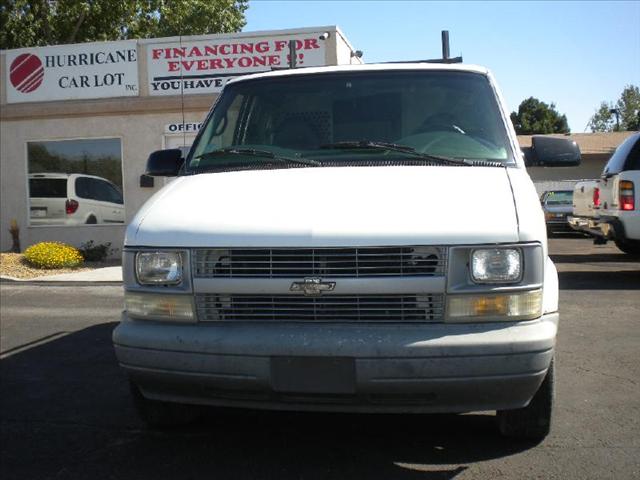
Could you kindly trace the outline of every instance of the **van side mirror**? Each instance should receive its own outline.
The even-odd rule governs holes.
[[[530,166],[564,167],[579,166],[581,162],[581,155],[580,150],[576,142],[568,139],[548,136],[532,136],[532,147],[525,152],[525,165]]]
[[[145,174],[151,176],[159,176],[170,177],[177,176],[184,160],[181,149],[166,149],[155,151],[150,154],[147,161]]]

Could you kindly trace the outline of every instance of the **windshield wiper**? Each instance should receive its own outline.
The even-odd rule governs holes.
[[[312,159],[302,158],[295,158],[278,155],[272,151],[249,148],[243,148],[227,147],[204,153],[193,158],[192,160],[197,160],[201,158],[225,154],[260,157],[261,158],[267,158],[283,164],[292,164],[308,166],[322,166],[321,162]]]
[[[398,152],[407,154],[444,165],[472,166],[476,165],[489,166],[504,166],[499,162],[488,160],[480,160],[460,159],[449,157],[436,155],[420,152],[409,146],[385,142],[365,140],[359,141],[345,141],[322,145],[319,148],[332,149],[368,149],[390,151]]]

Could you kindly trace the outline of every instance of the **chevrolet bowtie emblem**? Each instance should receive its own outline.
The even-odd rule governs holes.
[[[303,292],[305,296],[320,296],[322,292],[333,291],[336,284],[335,282],[323,282],[321,278],[317,277],[306,277],[304,281],[291,283],[290,291]]]

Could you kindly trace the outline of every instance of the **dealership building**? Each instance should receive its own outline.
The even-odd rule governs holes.
[[[22,249],[40,241],[63,241],[77,246],[90,240],[99,243],[109,242],[119,250],[122,246],[125,227],[142,204],[165,183],[164,179],[143,176],[149,152],[165,148],[179,148],[191,144],[202,121],[227,80],[239,75],[288,67],[290,42],[294,41],[296,67],[362,63],[359,56],[336,25],[286,30],[75,44],[0,51],[0,251],[7,251],[13,245],[9,229],[12,219],[18,222]]]
[[[146,160],[150,152],[161,149],[187,147],[192,143],[202,121],[227,80],[239,75],[288,67],[292,45],[297,67],[363,63],[359,55],[336,25],[288,30],[76,44],[0,51],[0,251],[6,251],[13,246],[9,228],[13,219],[19,224],[21,249],[41,241],[62,241],[78,246],[85,242],[109,243],[121,250],[125,228],[142,204],[169,180],[144,176]],[[539,190],[570,186],[576,179],[597,177],[612,150],[631,132],[619,132],[611,134],[580,134],[571,136],[583,150],[583,165],[570,168],[533,168],[529,171]],[[530,145],[531,137],[518,137],[522,148]]]

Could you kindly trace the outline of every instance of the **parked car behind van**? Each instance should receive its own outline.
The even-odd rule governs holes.
[[[548,233],[569,232],[574,232],[568,223],[567,218],[573,211],[573,190],[552,190],[544,192],[541,198],[541,203],[545,216],[545,220]]]
[[[124,223],[125,217],[123,197],[119,188],[107,179],[96,176],[80,174],[52,173],[34,173],[29,175],[30,215],[31,225],[71,225],[117,223]]]

